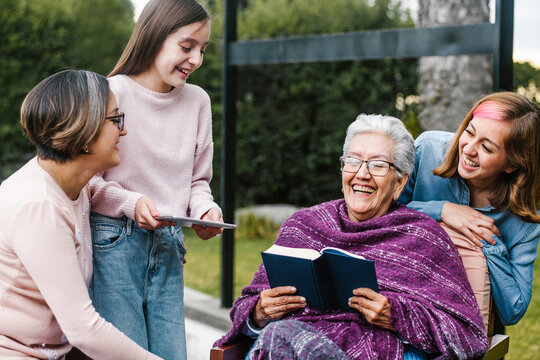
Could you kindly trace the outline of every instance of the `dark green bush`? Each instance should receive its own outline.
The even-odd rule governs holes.
[[[399,93],[403,98],[416,93],[416,60],[382,60],[378,61],[355,61],[323,63],[246,66],[238,68],[237,118],[237,205],[284,203],[306,206],[339,197],[341,186],[338,159],[341,154],[346,128],[359,113],[380,113],[396,116],[408,122],[413,130],[417,129],[416,118],[410,107],[396,109],[396,99]],[[399,7],[386,0],[372,2],[364,0],[250,0],[247,6],[239,11],[238,30],[240,40],[295,35],[332,33],[412,26],[412,21]],[[216,152],[220,151],[221,120],[220,91],[217,87],[221,61],[219,52],[221,24],[220,20],[213,22],[212,44],[207,53],[204,65],[192,77],[210,93],[214,106],[214,131],[216,142]],[[218,195],[219,162],[215,161],[214,193]],[[219,20],[220,5],[216,3],[213,9]]]
[[[0,33],[2,38],[0,48],[0,181],[8,176],[30,158],[35,155],[34,147],[23,135],[20,125],[19,113],[22,102],[29,90],[45,77],[64,68],[78,68],[95,71],[104,74],[110,71],[122,51],[134,25],[132,4],[129,0],[0,0]]]

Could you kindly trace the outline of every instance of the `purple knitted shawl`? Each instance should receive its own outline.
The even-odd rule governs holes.
[[[389,331],[369,324],[361,314],[352,308],[350,312],[337,311],[324,313],[308,308],[289,314],[285,318],[308,322],[328,337],[353,359],[403,359],[403,339],[415,347],[432,354],[439,359],[468,359],[481,358],[487,349],[488,342],[476,302],[457,251],[447,235],[437,222],[426,215],[396,203],[392,204],[388,213],[380,217],[358,223],[352,221],[348,218],[345,200],[339,199],[298,211],[283,224],[275,243],[283,246],[321,249],[328,246],[341,248],[374,260],[380,291],[391,303],[391,320],[396,332]],[[219,346],[233,342],[241,333],[243,325],[258,301],[260,292],[270,287],[262,263],[250,285],[244,288],[241,295],[235,302],[231,311],[232,329],[221,339],[215,343]]]

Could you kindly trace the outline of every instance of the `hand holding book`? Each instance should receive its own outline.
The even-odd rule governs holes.
[[[366,287],[378,293],[378,288],[375,271],[374,262],[363,258],[358,255],[336,248],[326,248],[318,252],[312,249],[299,249],[275,245],[261,253],[271,288],[282,286],[293,286],[297,288],[299,295],[305,297],[310,307],[322,311],[341,309],[350,312],[349,300],[353,295],[353,290]]]
[[[304,308],[307,304],[305,298],[296,294],[297,290],[295,287],[289,286],[283,286],[261,291],[260,297],[252,314],[252,321],[254,325],[260,328],[264,327],[268,322],[280,319],[288,313]]]
[[[368,288],[358,288],[353,291],[354,296],[349,299],[349,306],[357,310],[364,315],[367,321],[371,324],[390,330],[395,331],[395,329],[391,323],[391,307],[387,297]]]

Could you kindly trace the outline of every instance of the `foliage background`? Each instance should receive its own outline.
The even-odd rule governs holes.
[[[237,205],[287,202],[295,205],[306,206],[340,196],[338,162],[346,127],[360,112],[389,114],[402,118],[416,136],[420,131],[416,117],[416,59],[312,64],[290,64],[240,68],[238,72]],[[132,3],[128,0],[0,0],[0,182],[35,154],[33,146],[23,137],[19,122],[20,106],[27,92],[43,78],[63,68],[82,68],[106,74],[111,70],[124,47],[134,26]],[[239,37],[243,39],[353,31],[414,26],[408,14],[402,11],[398,1],[369,0],[240,0]],[[205,0],[213,15],[211,43],[207,50],[204,65],[189,78],[208,92],[213,102],[215,150],[213,191],[219,201],[221,126],[222,0]],[[522,323],[508,329],[512,336],[510,359],[533,358],[540,329],[537,297],[533,297],[531,308]],[[242,237],[237,266],[237,288],[246,284],[260,259],[249,258],[271,244],[273,237],[269,237],[254,246],[245,245]],[[527,63],[515,63],[514,86],[519,92],[539,102],[540,71]],[[218,241],[202,242],[191,238],[192,248],[188,267],[200,264],[191,278],[209,283],[210,277],[203,271],[214,271],[218,267],[208,266],[209,253],[217,256],[219,249],[204,250],[198,262],[196,245],[217,247]],[[535,271],[535,286],[540,283],[537,264]],[[190,281],[189,269],[185,278]]]
[[[346,127],[360,113],[384,113],[402,118],[417,133],[416,117],[411,105],[398,110],[395,105],[396,98],[416,94],[416,59],[394,60],[246,66],[238,68],[237,117],[237,206],[271,203],[288,203],[305,206],[340,196],[338,159],[341,154]],[[275,0],[271,1],[251,0],[238,14],[238,39],[263,38],[296,35],[330,33],[413,26],[409,16],[400,9],[399,4],[390,6],[390,0],[377,1],[371,6],[364,0],[336,0],[331,2],[320,0]],[[220,89],[212,86],[221,84],[210,80],[218,78],[220,69],[213,61],[222,61],[219,55],[221,32],[221,4],[217,1],[212,9],[216,15],[213,24],[211,46],[207,52],[204,66],[192,75],[192,81],[202,85],[210,94],[214,103],[214,134],[220,133],[221,108],[216,103]],[[219,164],[214,164],[215,178],[219,177]],[[215,185],[212,192],[219,195],[219,190]],[[215,136],[217,150],[220,136]]]
[[[35,154],[34,146],[23,136],[19,121],[20,106],[28,91],[41,80],[53,73],[66,68],[77,68],[91,70],[104,74],[108,73],[121,53],[129,37],[134,25],[132,3],[128,0],[0,0],[0,180],[4,179]]]
[[[307,206],[340,196],[338,161],[347,125],[360,113],[384,113],[401,118],[415,136],[421,131],[416,116],[417,104],[414,100],[417,93],[417,59],[246,66],[238,68],[237,118],[237,206],[271,203],[288,203],[300,206]],[[25,95],[38,81],[63,68],[83,68],[106,74],[111,70],[124,47],[134,26],[132,3],[128,0],[0,0],[0,32],[6,38],[0,44],[0,181],[8,176],[35,153],[34,148],[22,134],[19,123],[19,109]],[[408,13],[402,10],[399,1],[383,0],[370,1],[366,0],[245,0],[240,2],[238,25],[239,38],[244,39],[368,30],[383,28],[410,27],[414,25]],[[211,42],[206,53],[204,65],[190,77],[190,81],[203,87],[210,95],[213,105],[215,147],[213,193],[219,202],[221,128],[222,0],[206,0],[206,4],[213,16]],[[515,64],[515,86],[529,97],[537,96],[536,84],[540,84],[540,71],[529,64]]]

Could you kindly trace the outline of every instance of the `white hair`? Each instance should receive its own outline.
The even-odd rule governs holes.
[[[392,156],[392,161],[397,168],[398,177],[401,177],[403,173],[411,174],[414,164],[414,142],[413,138],[404,125],[401,120],[390,116],[361,114],[348,126],[343,148],[343,155],[346,156],[349,150],[351,140],[356,135],[360,133],[369,133],[373,132],[382,134],[391,138],[395,144]]]

